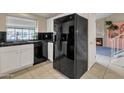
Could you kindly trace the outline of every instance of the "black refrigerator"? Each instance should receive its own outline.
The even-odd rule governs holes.
[[[58,18],[54,20],[54,31],[56,32],[56,36],[54,44],[54,55],[53,68],[57,70],[62,73],[68,77],[72,79],[77,79],[79,78],[87,71],[88,67],[88,21],[87,19],[82,17],[77,14],[70,14],[72,15],[63,16],[65,17]]]

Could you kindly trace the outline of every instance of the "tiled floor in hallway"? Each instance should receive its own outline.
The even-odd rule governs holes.
[[[94,65],[93,66],[89,71],[84,74],[82,78],[87,79],[124,79],[124,68],[118,66],[111,63],[110,61],[110,57],[105,56],[101,55],[97,55],[97,63]]]
[[[97,56],[97,60],[98,62],[94,64],[92,68],[81,77],[81,79],[121,79],[123,78],[124,80],[124,68],[119,67],[110,63],[109,58],[105,56],[99,56],[101,55]],[[43,63],[42,63],[29,68],[23,70],[12,74],[11,75],[9,78],[14,79],[68,79],[67,77],[55,70],[54,70],[52,65],[54,65],[50,62],[48,61]]]

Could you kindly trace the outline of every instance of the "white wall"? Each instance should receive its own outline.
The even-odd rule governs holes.
[[[95,27],[96,29],[95,19],[96,21],[95,17],[96,15],[92,13],[79,13],[79,16],[80,14],[83,18],[84,17],[88,19],[88,69],[90,69],[90,68],[96,61],[96,31]],[[52,18],[49,18],[47,21],[47,29],[48,27],[47,31],[50,32],[54,32],[53,25],[53,20],[59,17],[60,17],[70,14],[68,13],[64,14],[62,14]],[[48,48],[49,50],[53,50],[53,47],[48,46]],[[49,53],[50,51],[47,52]]]
[[[96,20],[96,38],[103,38],[103,46],[105,46],[106,39],[105,38],[105,27],[104,23],[105,25],[105,20],[103,19],[99,20]]]
[[[96,21],[95,23],[96,19],[96,15],[92,13],[89,14],[88,23],[88,67],[89,69],[93,66],[96,61]]]
[[[124,13],[114,13],[114,14],[105,18],[104,19],[104,20],[109,21],[109,20],[113,22],[124,22]]]
[[[97,20],[96,23],[96,36],[97,38],[101,38],[104,37],[104,28],[105,26],[104,25],[105,21],[103,20]]]
[[[47,19],[45,17],[39,16],[37,19],[37,27],[38,25],[37,29],[38,27],[38,32],[46,32],[47,30]]]
[[[6,24],[5,26],[6,22],[6,16],[4,14],[0,14],[0,31],[6,31]]]

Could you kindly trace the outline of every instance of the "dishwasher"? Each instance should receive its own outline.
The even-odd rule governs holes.
[[[34,65],[45,61],[48,59],[48,52],[47,54],[48,50],[47,46],[48,48],[48,46],[46,42],[43,41],[41,42],[34,43]]]

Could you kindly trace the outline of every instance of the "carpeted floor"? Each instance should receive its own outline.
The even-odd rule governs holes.
[[[97,46],[96,49],[96,54],[106,56],[110,57],[111,55],[111,48],[101,46]]]

